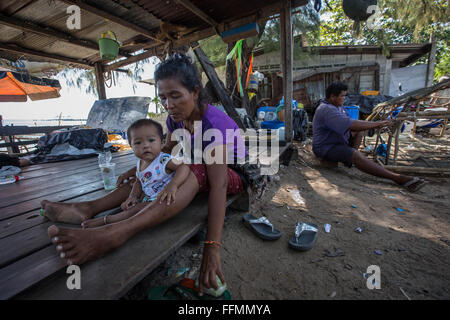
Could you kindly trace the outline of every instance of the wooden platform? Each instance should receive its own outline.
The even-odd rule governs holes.
[[[0,299],[115,299],[120,297],[140,281],[172,253],[198,232],[205,222],[207,215],[207,199],[205,194],[197,196],[191,204],[181,213],[157,227],[142,232],[114,251],[95,261],[86,263],[81,266],[81,290],[68,290],[66,283],[70,274],[66,274],[67,267],[57,253],[47,234],[47,228],[54,223],[39,215],[40,201],[46,199],[53,201],[74,202],[95,199],[106,194],[98,167],[96,157],[86,159],[30,166],[20,174],[24,179],[13,184],[0,186]],[[116,165],[117,176],[134,166],[137,160],[130,151],[114,154],[113,161]],[[241,196],[234,196],[227,200],[228,205]]]

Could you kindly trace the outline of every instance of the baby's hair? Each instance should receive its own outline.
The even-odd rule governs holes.
[[[127,136],[130,146],[131,144],[131,131],[138,129],[144,126],[154,126],[157,128],[158,134],[161,140],[163,140],[164,139],[163,128],[161,124],[151,119],[140,119],[131,124],[129,128],[127,130]]]

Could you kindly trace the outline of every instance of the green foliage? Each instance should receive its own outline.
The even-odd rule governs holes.
[[[77,88],[84,89],[87,94],[98,96],[98,94],[94,69],[88,70],[84,69],[72,68],[67,67],[58,74],[60,76],[65,80],[66,84],[69,88]],[[123,79],[132,79],[132,88],[135,93],[137,86],[137,82],[143,79],[141,77],[144,71],[144,65],[150,62],[150,59],[145,59],[120,69],[128,71],[126,72],[113,71],[105,74],[105,83],[107,87],[115,86],[117,84]],[[156,63],[153,59],[151,62]],[[141,53],[139,52],[135,54]]]
[[[319,27],[320,19],[319,14],[316,12],[311,3],[310,3],[297,9],[297,10],[292,16],[292,20],[294,33],[294,37],[301,35],[306,41],[308,45],[317,45],[320,31]],[[259,45],[264,48],[265,53],[273,51],[280,50],[280,22],[279,18],[276,18],[267,22],[264,32]]]
[[[202,49],[206,54],[214,65],[216,67],[225,65],[225,61],[227,54],[227,45],[220,36],[216,35],[216,36],[211,37],[204,40],[200,40],[199,43]]]
[[[331,9],[325,6],[321,12],[320,39],[320,45],[362,45],[369,44],[383,45],[383,54],[388,54],[388,45],[393,44],[420,43],[429,42],[431,34],[434,33],[437,40],[436,65],[434,79],[438,80],[441,75],[449,72],[449,44],[450,35],[448,18],[449,14],[449,8],[446,0],[378,0],[381,14],[376,24],[379,28],[370,28],[368,23],[361,23],[359,36],[353,32],[353,21],[346,17],[343,11],[341,0],[328,0]],[[426,61],[426,57],[424,57],[415,63],[422,63]]]

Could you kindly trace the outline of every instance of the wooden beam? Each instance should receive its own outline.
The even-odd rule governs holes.
[[[212,85],[213,88],[217,95],[220,99],[224,108],[229,116],[236,122],[240,129],[245,130],[245,126],[243,124],[236,110],[235,110],[231,99],[222,86],[213,64],[198,44],[199,43],[192,43],[191,46],[195,47],[194,52],[204,71]]]
[[[134,23],[117,16],[113,14],[109,13],[102,9],[93,6],[88,4],[81,0],[58,0],[71,5],[76,5],[85,11],[111,21],[118,24],[135,31],[141,34],[158,42],[162,43],[164,42],[156,38],[154,32],[142,27],[137,25]]]
[[[133,56],[130,58],[126,59],[107,65],[104,66],[104,72],[106,72],[114,70],[119,68],[148,58],[156,55],[156,50],[149,50],[140,54]]]
[[[57,63],[65,62],[66,63],[70,63],[78,65],[83,66],[83,68],[92,68],[92,65],[88,62],[84,60],[81,60],[64,56],[57,55],[26,48],[15,45],[8,44],[0,42],[0,50],[16,53],[16,54],[25,55],[42,59],[46,59],[48,61],[53,61]]]
[[[66,128],[71,127],[70,125],[65,125],[67,126],[4,126],[0,127],[0,136],[5,136],[24,135],[31,134],[44,133],[46,134],[51,132],[55,130],[58,130]]]
[[[73,44],[86,48],[94,50],[98,52],[99,48],[98,44],[92,41],[88,40],[80,39],[68,33],[57,30],[48,26],[44,26],[30,21],[27,21],[7,16],[0,12],[0,24],[24,31],[30,32],[42,35],[48,37],[57,38],[55,39]],[[122,50],[119,50],[119,54],[126,57],[132,56]]]
[[[235,19],[230,19],[226,21],[222,21],[218,24],[216,28],[212,27],[206,28],[204,29],[185,36],[178,40],[174,41],[174,47],[177,48],[209,37],[217,34],[217,30],[220,33],[226,30],[232,29],[243,25],[251,23],[256,22],[256,23],[266,21],[272,16],[280,12],[280,4],[281,3],[277,2],[270,5],[259,8],[253,12],[251,12],[246,16],[241,18]],[[307,0],[297,0],[293,2],[293,7],[297,7],[305,5],[310,1]]]
[[[175,0],[175,2],[183,6],[187,9],[206,22],[212,26],[216,26],[219,24],[199,8],[192,3],[191,1],[187,0]]]
[[[293,127],[292,118],[292,109],[293,87],[293,44],[292,29],[291,6],[291,0],[283,0],[280,16],[281,49],[281,56],[283,72],[283,90],[285,110],[285,139],[288,143],[292,141],[292,131]]]
[[[103,72],[104,72],[103,66],[101,62],[96,62],[95,65],[95,72],[97,88],[99,99],[99,100],[103,100],[107,98],[106,96],[106,92],[104,78]]]
[[[412,173],[417,174],[421,173],[426,174],[450,174],[450,169],[448,168],[433,168],[423,167],[407,166],[403,166],[385,165],[384,168],[391,171],[402,173]]]

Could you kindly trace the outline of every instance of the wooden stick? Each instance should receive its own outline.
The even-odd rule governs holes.
[[[415,116],[419,118],[419,117],[428,116],[449,116],[450,114],[450,112],[448,111],[427,112],[424,111],[422,112],[400,112],[398,115],[399,118],[404,117],[408,117]]]
[[[397,126],[395,136],[395,141],[394,158],[394,165],[398,164],[397,163],[397,159],[399,147],[399,136],[403,122],[404,121],[400,121]]]
[[[444,136],[445,132],[447,128],[448,120],[448,118],[446,118],[443,124],[443,126],[439,136],[441,137]],[[450,105],[449,105],[447,110],[450,112]]]
[[[401,166],[385,165],[384,168],[391,171],[403,173],[420,173],[441,174],[450,174],[450,168],[429,168],[425,167],[407,166]]]

